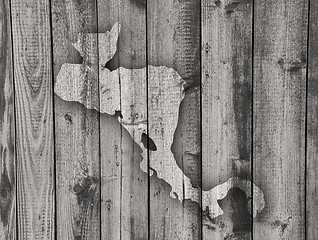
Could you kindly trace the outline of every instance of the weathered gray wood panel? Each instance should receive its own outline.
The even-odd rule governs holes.
[[[147,1],[147,8],[148,90],[148,111],[149,135],[156,145],[156,150],[149,153],[149,164],[152,168],[157,167],[155,173],[150,179],[150,239],[201,239],[201,211],[200,207],[201,195],[201,178],[200,97],[200,2],[191,0],[185,1]],[[175,192],[179,196],[173,196]]]
[[[253,5],[252,1],[202,1],[202,8],[202,116],[202,146],[203,156],[202,168],[203,190],[209,190],[233,177],[237,177],[247,180],[251,180],[251,152],[252,86],[252,15]],[[240,239],[248,239],[251,233],[252,223],[251,215],[248,210],[248,199],[245,193],[238,189],[233,189],[228,193],[226,198],[219,202],[224,214],[215,219],[215,223],[205,219],[204,238],[223,239],[233,235]],[[209,224],[215,227],[209,228]]]
[[[98,0],[98,33],[104,33],[111,30],[118,24],[119,32],[118,40],[114,39],[117,48],[115,54],[108,62],[102,63],[104,67],[101,72],[115,71],[114,79],[109,79],[100,72],[100,81],[112,90],[111,83],[119,84],[119,108],[110,113],[112,117],[106,114],[101,114],[101,158],[102,166],[101,170],[102,178],[102,206],[101,210],[102,216],[102,239],[148,239],[148,175],[141,170],[140,163],[144,162],[147,166],[148,158],[147,149],[141,149],[143,129],[147,135],[147,128],[143,128],[147,124],[146,71],[146,22],[145,7],[137,1],[129,0]],[[103,48],[100,41],[99,49]],[[100,104],[108,105],[107,101]],[[103,52],[100,52],[100,59],[102,56]],[[113,95],[113,99],[118,97]]]
[[[133,0],[50,0],[13,0],[0,2],[0,72],[0,239],[225,239],[314,239],[318,237],[316,196],[317,120],[318,115],[317,84],[318,44],[317,3],[309,0],[257,1],[215,1],[175,0],[155,1]],[[253,219],[249,212],[251,187],[250,179],[264,192],[266,208]],[[80,101],[64,100],[56,95],[53,102],[53,85],[64,64],[68,65],[60,77],[64,82],[61,86],[80,97]],[[216,204],[215,198],[223,190],[214,188],[232,177],[236,179],[228,185],[241,187],[232,189]],[[224,212],[221,216],[211,218],[213,206],[220,206]],[[118,93],[114,102],[108,102],[107,92]],[[307,48],[308,52],[308,89],[306,83]],[[104,32],[114,30],[109,40]],[[115,38],[117,25],[119,34],[118,43]],[[79,88],[75,85],[82,80],[84,84]],[[54,162],[54,146],[56,151],[56,162]],[[254,203],[258,200],[254,190]],[[112,56],[112,47],[117,49]],[[110,60],[103,54],[110,54]]]
[[[55,232],[54,197],[54,157],[53,104],[53,90],[51,44],[49,1],[45,0],[41,1],[27,0],[11,0],[11,5],[12,15],[13,55],[15,98],[16,127],[17,177],[17,217],[18,227],[17,231],[19,239],[54,239]]]
[[[122,184],[122,127],[118,121],[117,115],[113,117],[101,114],[100,121],[101,126],[100,130],[101,158],[101,239],[109,240],[116,239],[121,239],[122,233],[121,214]],[[98,8],[98,28],[97,32],[102,33],[109,31],[118,20],[118,14],[120,1],[104,1],[98,0],[97,4]]]
[[[0,45],[0,106],[0,183],[0,240],[9,240],[16,239],[16,193],[15,144],[15,125],[14,102],[13,74],[12,69],[12,50],[11,31],[10,6],[8,1],[4,0],[0,2],[0,31],[1,29]]]
[[[254,239],[304,239],[305,235],[305,122],[306,96],[307,14],[308,6],[308,0],[278,1],[256,1],[255,3],[254,24],[254,91],[253,108],[254,118],[253,125],[254,129],[253,144],[253,180],[264,192],[266,205],[264,210],[253,224],[253,233]]]
[[[67,102],[55,95],[55,103],[54,108],[55,112],[56,182],[56,217],[57,239],[100,239],[100,169],[99,148],[100,144],[99,137],[99,113],[93,110],[88,110],[76,102]],[[96,1],[76,1],[52,0],[52,18],[54,69],[55,82],[58,75],[72,81],[80,76],[85,74],[86,91],[81,94],[84,103],[99,107],[98,72],[97,21]],[[80,67],[78,72],[67,72],[61,70],[62,64],[73,64]],[[75,84],[71,84],[74,91],[78,91]],[[91,67],[92,71],[86,71],[87,64]]]
[[[318,218],[318,204],[317,200],[318,190],[318,168],[317,164],[318,152],[318,66],[318,1],[310,1],[309,23],[308,34],[309,38],[308,53],[308,79],[307,92],[308,96],[307,101],[307,167],[307,174],[306,178],[307,182],[306,203],[306,231],[307,239],[318,239],[318,226],[317,222]]]

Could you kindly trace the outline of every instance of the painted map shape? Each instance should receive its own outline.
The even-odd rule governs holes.
[[[113,57],[116,51],[118,37],[120,30],[120,23],[115,23],[110,32],[94,34],[92,33],[80,34],[77,42],[72,45],[79,51],[84,60],[82,64],[74,64],[66,63],[62,65],[55,84],[55,93],[65,101],[76,101],[82,104],[88,109],[94,109],[100,112],[112,115],[120,110],[121,116],[117,118],[134,139],[141,140],[136,142],[142,150],[143,160],[141,164],[141,170],[148,174],[147,164],[148,152],[143,143],[142,138],[143,134],[149,135],[156,146],[156,151],[150,151],[149,173],[153,174],[152,168],[158,176],[172,186],[171,196],[181,201],[189,199],[200,204],[200,189],[192,187],[189,179],[178,166],[171,151],[174,133],[177,127],[179,107],[185,95],[184,87],[185,82],[174,69],[163,66],[150,66],[140,69],[128,69],[120,67],[112,72],[104,66]],[[249,181],[234,177],[208,191],[202,191],[202,209],[209,209],[209,217],[214,218],[224,213],[216,201],[225,198],[230,188],[237,187],[244,191],[249,199],[253,198],[253,211],[253,216],[262,211],[265,205],[263,192],[256,186]],[[91,89],[90,76],[96,75],[95,71],[99,71],[99,89],[95,92],[99,93],[99,104],[90,100],[93,93]],[[92,67],[97,57],[95,52],[97,44],[98,35],[99,62],[98,70]],[[148,103],[151,107],[149,113],[147,114],[147,86],[149,90]],[[147,132],[147,115],[149,123],[149,132]],[[147,82],[147,70],[150,74]]]

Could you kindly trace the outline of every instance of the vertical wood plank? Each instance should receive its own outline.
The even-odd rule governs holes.
[[[187,1],[147,1],[148,69],[148,108],[149,136],[156,146],[156,150],[149,152],[149,166],[156,171],[150,179],[150,239],[201,239],[201,216],[200,212],[201,190],[201,155],[200,126],[200,40],[200,1],[185,0]]]
[[[253,108],[254,120],[253,125],[254,131],[253,142],[254,148],[253,159],[253,171],[254,181],[264,192],[266,205],[264,210],[253,224],[253,235],[255,239],[305,239],[305,218],[304,214],[305,198],[305,130],[306,86],[307,24],[308,0],[276,1],[259,1],[255,2],[254,37],[254,93]]]
[[[147,149],[143,148],[142,139],[143,134],[147,134],[147,107],[146,51],[146,27],[145,8],[142,3],[132,0],[98,0],[98,30],[100,34],[109,31],[119,24],[119,34],[116,53],[109,61],[101,63],[100,82],[108,89],[113,90],[111,83],[119,84],[118,94],[113,96],[112,100],[119,98],[119,108],[112,108],[110,114],[114,114],[113,119],[102,114],[101,123],[101,144],[102,200],[102,239],[148,239],[148,175],[140,169],[140,165],[142,161],[147,164],[148,158]],[[102,49],[102,40],[99,44],[101,60],[105,53]],[[110,98],[101,101],[101,106],[110,104]],[[102,93],[108,94],[101,89]]]
[[[309,38],[308,53],[308,84],[307,90],[308,92],[307,107],[307,173],[306,212],[307,239],[318,239],[318,227],[317,222],[318,210],[317,195],[318,191],[317,176],[318,170],[316,162],[318,154],[318,105],[318,67],[317,69],[318,61],[318,1],[310,1],[309,24],[309,30],[308,34]]]
[[[53,104],[53,93],[52,88],[53,84],[52,75],[50,20],[49,1],[45,0],[41,1],[27,0],[11,0],[12,19],[14,72],[16,120],[17,172],[18,239],[54,239],[55,229],[54,223],[55,219],[54,212],[54,159]]]
[[[66,102],[55,95],[55,125],[56,147],[56,172],[57,201],[56,205],[57,221],[57,239],[100,239],[100,182],[99,135],[99,112],[92,110],[88,110],[76,102]],[[55,82],[57,77],[68,82],[84,78],[86,89],[81,92],[81,98],[86,105],[99,109],[98,71],[97,24],[97,16],[96,1],[78,1],[52,0],[52,13],[54,70]],[[77,86],[73,82],[71,90],[78,91]]]
[[[252,135],[251,131],[252,81],[252,1],[234,1],[230,0],[222,1],[216,1],[202,0],[202,110],[202,152],[202,171],[203,191],[207,193],[216,186],[227,181],[232,177],[237,177],[243,180],[251,180],[251,141]],[[246,194],[240,190],[236,189],[229,192],[224,200],[219,203],[224,212],[222,216],[214,219],[215,224],[205,217],[203,235],[204,239],[223,239],[233,235],[241,239],[248,239],[251,234],[251,215],[248,210],[247,204],[248,200]],[[208,195],[202,199],[208,200],[214,196]],[[210,205],[203,200],[203,208]],[[251,187],[246,184],[246,188]],[[213,228],[209,227],[212,223]]]
[[[0,239],[3,240],[16,239],[16,182],[15,178],[16,174],[15,163],[15,127],[14,104],[13,78],[12,69],[12,52],[11,29],[10,6],[8,1],[4,0],[0,2],[0,32],[1,30],[0,44],[0,94],[0,162]]]

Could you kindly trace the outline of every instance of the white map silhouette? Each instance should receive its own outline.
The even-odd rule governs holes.
[[[120,30],[120,23],[115,23],[110,32],[94,34],[92,33],[80,34],[77,43],[72,45],[78,50],[82,57],[97,58],[93,49],[96,44],[96,35],[98,35],[99,63],[99,89],[94,91],[99,93],[100,103],[95,103],[89,100],[93,90],[88,85],[89,73],[95,70],[86,61],[82,64],[74,64],[66,63],[62,65],[55,84],[55,93],[65,101],[76,101],[82,104],[87,108],[112,115],[117,111],[121,112],[122,118],[117,118],[135,140],[142,150],[143,160],[141,164],[141,170],[147,173],[147,150],[141,140],[143,133],[149,135],[157,147],[157,151],[150,151],[150,169],[155,170],[160,178],[172,186],[171,196],[180,200],[190,199],[201,204],[198,188],[193,188],[189,179],[178,166],[171,151],[171,147],[177,124],[179,108],[185,93],[184,88],[185,82],[174,69],[163,66],[148,66],[149,75],[147,84],[147,68],[139,69],[127,69],[120,67],[112,72],[103,66],[112,58],[116,51],[118,37]],[[214,218],[224,213],[218,204],[216,200],[223,199],[231,188],[238,187],[244,191],[249,199],[253,198],[253,204],[253,214],[254,218],[258,212],[262,211],[265,205],[263,192],[256,186],[249,181],[234,177],[208,191],[202,191],[202,209],[209,209],[209,217]],[[147,134],[147,86],[151,94],[148,98],[148,103],[151,107],[148,115],[150,126]],[[150,170],[150,174],[154,173]]]

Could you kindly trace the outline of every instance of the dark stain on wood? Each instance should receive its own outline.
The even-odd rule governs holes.
[[[93,204],[95,196],[99,182],[96,178],[89,177],[85,177],[82,181],[83,182],[76,183],[74,187],[73,186],[73,190],[77,197],[78,204],[82,206],[87,207],[91,206],[91,204]]]
[[[286,229],[289,225],[291,220],[292,220],[292,217],[290,217],[285,221],[283,222],[279,220],[274,221],[271,225],[275,227],[279,227],[280,229],[280,236],[283,236]]]
[[[252,217],[248,211],[247,203],[249,199],[247,198],[245,192],[238,188],[232,188],[224,198],[218,201],[219,205],[225,213],[215,218],[210,218],[210,212],[208,207],[204,210],[202,216],[203,224],[208,231],[211,235],[211,239],[227,239],[246,240],[251,239],[252,232],[251,231],[252,221]]]
[[[233,225],[233,233],[250,231],[252,226],[252,217],[248,210],[248,200],[249,200],[246,196],[245,192],[238,188],[232,188],[224,199],[217,201],[224,212],[224,215],[229,217],[232,221]]]
[[[318,104],[316,103],[318,100],[318,72],[316,73],[317,77],[313,76],[312,75],[308,84],[308,95],[311,102],[308,106],[308,110],[311,116],[310,117],[310,124],[308,124],[307,133],[312,139],[318,148],[318,138],[316,137],[318,134],[318,127],[317,129],[318,123],[318,118],[317,118],[313,116],[318,115]]]
[[[251,3],[253,1],[249,0],[235,0],[231,2],[225,6],[225,10],[227,14],[230,14],[234,12],[239,6],[243,6]]]
[[[2,31],[0,43],[1,44],[0,51],[0,75],[2,79],[1,78],[0,85],[0,121],[4,120],[3,119],[3,114],[5,110],[5,96],[4,92],[5,88],[5,83],[4,79],[5,79],[7,71],[7,61],[8,41],[8,30],[7,25],[8,27],[9,22],[7,18],[8,17],[6,3],[5,5],[5,1],[1,1],[0,3],[1,23],[1,31]]]
[[[224,214],[215,218],[210,218],[210,212],[208,206],[203,212],[202,218],[204,226],[210,231],[215,232],[220,232],[222,239],[240,239],[244,240],[251,239],[251,235],[252,217],[249,212],[247,207],[248,201],[245,192],[238,188],[232,188],[225,197],[224,199],[218,200],[218,205],[223,209]]]
[[[77,198],[77,202],[80,207],[81,211],[80,215],[76,216],[76,228],[79,228],[79,231],[74,231],[75,239],[87,239],[90,233],[87,227],[91,225],[93,220],[94,213],[98,214],[99,210],[99,206],[100,198],[98,189],[99,185],[98,179],[91,177],[87,176],[79,182],[76,183],[73,188],[73,192]]]
[[[135,240],[135,229],[134,218],[131,217],[130,220],[130,231],[131,233],[130,238],[131,240]]]
[[[207,205],[205,209],[203,209],[202,213],[203,217],[207,219],[213,224],[215,224],[215,219],[212,218],[210,214],[210,209]],[[214,227],[209,226],[211,225],[206,225],[211,227],[209,228],[214,230],[216,228]]]
[[[290,73],[297,72],[299,70],[304,69],[306,68],[307,62],[306,57],[302,57],[302,59],[290,62],[285,62],[285,60],[281,58],[278,62],[278,63],[282,69],[287,71],[292,72]]]
[[[251,126],[251,117],[252,89],[250,83],[246,81],[242,82],[238,79],[234,79],[233,86],[233,105],[234,109],[236,126],[238,133],[238,145],[239,157],[240,159],[250,161],[251,147],[250,148],[251,140],[250,130]]]
[[[122,120],[123,116],[120,110],[115,110],[115,116],[121,118]]]
[[[4,164],[4,171],[1,175],[0,184],[0,210],[1,222],[5,225],[3,226],[7,226],[9,218],[10,210],[11,209],[10,207],[12,203],[12,199],[13,187],[9,179],[8,174],[6,170],[6,166]]]
[[[133,2],[141,6],[141,7],[145,7],[147,3],[147,0],[132,0],[132,2]]]
[[[156,151],[157,149],[156,145],[152,139],[145,133],[142,133],[141,140],[141,141],[146,149],[153,151]]]

